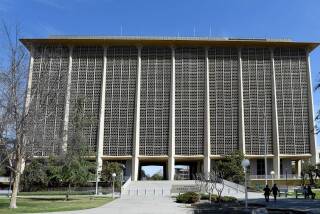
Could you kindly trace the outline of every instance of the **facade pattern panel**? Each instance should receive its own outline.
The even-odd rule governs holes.
[[[28,147],[28,152],[35,156],[48,156],[52,154],[58,154],[61,152],[64,112],[65,96],[67,80],[69,53],[68,48],[64,47],[39,46],[34,48],[33,58],[34,58],[32,74],[31,89],[31,96],[28,121],[28,142],[31,144]]]
[[[96,150],[97,142],[97,136],[99,120],[99,111],[102,73],[103,67],[103,47],[78,46],[73,48],[71,80],[69,115],[68,136],[68,149],[74,142],[75,136],[74,120],[76,115],[77,105],[80,100],[82,104],[84,123],[82,140],[88,148],[88,154],[94,155]]]
[[[309,134],[310,130],[308,118],[308,73],[306,52],[304,49],[286,48],[276,48],[274,51],[274,56],[276,76],[277,104],[278,110],[279,138],[280,154],[301,154],[310,153],[310,143]]]
[[[269,154],[273,154],[272,131],[272,80],[271,57],[271,53],[269,49],[263,48],[243,48],[241,52],[242,59],[243,93],[244,116],[245,128],[245,144],[246,154],[253,155],[264,155],[265,153]],[[265,141],[267,146],[265,149]]]
[[[188,47],[176,49],[175,77],[176,81],[175,102],[175,155],[203,155],[204,137],[204,109],[205,87],[205,53],[204,48]]]
[[[132,155],[134,119],[135,95],[136,87],[137,65],[137,48],[133,47],[109,47],[107,50],[106,91],[105,114],[104,141],[104,155],[115,156],[128,155]]]
[[[143,47],[141,55],[141,77],[140,120],[140,131],[139,154],[151,156],[158,155],[168,155],[169,137],[170,95],[170,89],[171,57],[171,48],[147,47]]]
[[[238,119],[239,117],[239,102],[238,93],[239,95],[238,76],[239,65],[238,58],[238,53],[236,48],[211,48],[208,50],[209,66],[210,113],[210,130],[211,152],[212,155],[224,155],[232,153],[234,151],[239,149],[238,131],[239,127]]]

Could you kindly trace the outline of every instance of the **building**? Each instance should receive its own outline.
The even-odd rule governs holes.
[[[275,178],[283,178],[284,174],[293,176],[301,171],[301,160],[311,159],[315,163],[317,158],[313,118],[313,105],[309,54],[318,44],[285,40],[179,37],[68,37],[62,36],[43,39],[21,39],[22,43],[29,49],[31,55],[26,108],[34,113],[28,136],[29,150],[35,156],[45,156],[67,151],[73,129],[71,121],[75,113],[74,103],[80,98],[84,99],[85,116],[90,117],[92,123],[82,131],[88,146],[88,156],[93,159],[97,156],[99,171],[106,160],[122,162],[126,167],[126,175],[132,175],[133,180],[139,179],[139,171],[143,165],[161,165],[164,169],[164,176],[170,180],[174,179],[175,165],[186,165],[190,167],[190,172],[200,172],[209,173],[214,161],[239,149],[251,162],[251,179],[263,178],[265,169],[264,158],[266,154],[268,162],[267,175],[273,170]]]

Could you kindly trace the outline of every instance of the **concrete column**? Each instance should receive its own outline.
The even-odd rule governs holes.
[[[106,82],[106,78],[107,58],[107,47],[104,47],[103,64],[103,71],[102,75],[101,92],[100,103],[99,122],[98,135],[97,152],[96,150],[97,157],[96,155],[97,161],[97,174],[100,175],[102,170],[102,162],[103,150],[104,134],[104,130],[105,110],[105,102]]]
[[[272,74],[271,79],[272,77],[272,118],[273,144],[273,151],[274,155],[273,160],[273,170],[275,173],[275,177],[276,179],[280,177],[280,154],[279,143],[278,124],[277,104],[276,89],[276,77],[274,61],[274,51],[271,47],[270,51],[271,57],[271,66]]]
[[[31,96],[32,90],[31,92],[32,84],[33,67],[34,61],[34,48],[35,47],[31,46],[30,54],[29,69],[28,78],[26,94],[25,100],[24,111],[24,115],[27,119],[29,113],[29,109],[31,100]],[[25,168],[25,160],[26,159],[22,158],[21,170],[21,174],[22,174]],[[27,138],[22,139],[25,141],[26,139]]]
[[[309,125],[310,132],[309,130],[310,146],[310,151],[312,155],[311,160],[312,163],[315,164],[319,161],[318,158],[316,141],[314,121],[314,117],[313,100],[313,95],[312,80],[311,67],[310,62],[310,58],[308,50],[306,50],[308,63],[307,62],[308,68],[307,67],[308,71],[307,70],[308,77],[308,109],[309,115],[308,113]]]
[[[301,176],[302,162],[301,160],[297,160],[296,162],[297,172],[298,177],[300,177]]]
[[[29,70],[27,86],[26,96],[25,101],[25,107],[24,112],[26,116],[28,113],[31,100],[31,96],[32,80],[33,71],[34,57],[34,47],[32,46],[30,51],[30,55]]]
[[[168,179],[170,180],[174,180],[175,168],[175,158],[174,160],[175,152],[175,48],[173,47],[171,48],[172,52],[172,56],[171,61],[172,66],[171,75],[171,81],[170,108],[170,113],[169,142],[169,150],[168,169]]]
[[[205,75],[205,115],[204,134],[205,134],[204,139],[204,162],[203,166],[204,170],[204,175],[208,178],[210,174],[211,165],[210,167],[211,161],[210,156],[211,152],[210,147],[211,149],[210,140],[210,103],[209,76],[209,62],[208,53],[208,49],[206,46],[205,51],[205,68],[206,66]]]
[[[133,149],[132,168],[132,178],[133,182],[138,180],[139,162],[138,158],[139,156],[139,147],[140,127],[140,100],[141,80],[141,51],[142,47],[138,45],[137,50],[138,48],[138,60],[137,71],[136,90],[135,110],[134,121],[134,130]]]
[[[238,74],[239,92],[239,148],[241,152],[245,155],[246,154],[245,147],[245,134],[244,115],[243,96],[243,89],[242,70],[242,63],[241,48],[238,48],[238,61],[239,67]]]
[[[69,49],[69,65],[68,69],[67,86],[65,103],[64,116],[63,135],[63,139],[62,152],[66,153],[67,149],[68,133],[69,114],[70,98],[71,81],[72,63],[73,46],[70,46]]]

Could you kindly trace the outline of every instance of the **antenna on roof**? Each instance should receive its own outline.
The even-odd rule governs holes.
[[[193,35],[195,38],[195,34],[196,30],[194,25],[193,31]]]
[[[211,26],[210,24],[209,33],[210,38],[212,35],[212,31]]]
[[[120,26],[121,36],[123,36],[123,32],[122,25]]]

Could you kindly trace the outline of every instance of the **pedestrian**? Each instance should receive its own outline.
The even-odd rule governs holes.
[[[303,189],[304,198],[307,199],[308,195],[308,191],[306,185],[305,186],[304,184]]]
[[[276,184],[274,184],[271,190],[273,194],[274,198],[274,202],[276,202],[277,195],[279,192],[279,190]]]
[[[269,202],[269,198],[270,192],[271,191],[269,187],[268,186],[267,184],[264,189],[263,189],[266,202]]]
[[[312,192],[311,186],[309,184],[307,190],[307,195],[312,197],[311,198],[311,199],[315,199],[315,194],[316,193]]]

